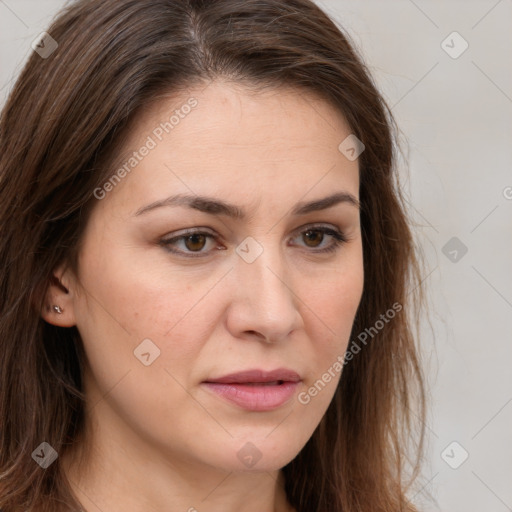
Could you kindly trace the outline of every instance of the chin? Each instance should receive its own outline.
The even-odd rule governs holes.
[[[248,471],[258,472],[263,471],[267,472],[276,471],[282,468],[295,458],[303,447],[303,444],[297,444],[298,435],[276,436],[270,439],[268,428],[265,433],[259,436],[244,436],[241,438],[233,439],[229,446],[220,454],[217,460],[222,459],[224,468],[229,471],[243,472]],[[228,456],[230,451],[233,456]],[[294,442],[290,444],[290,440],[294,440]]]

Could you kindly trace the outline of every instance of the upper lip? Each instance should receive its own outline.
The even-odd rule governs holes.
[[[274,370],[268,371],[257,369],[253,369],[230,374],[217,378],[209,378],[204,382],[215,383],[262,383],[278,381],[289,382],[299,382],[301,379],[299,375],[294,371],[286,368],[280,368]]]

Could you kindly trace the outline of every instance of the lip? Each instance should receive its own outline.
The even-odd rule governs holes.
[[[213,383],[225,383],[229,384],[234,383],[262,383],[278,381],[297,382],[301,380],[300,376],[294,371],[286,368],[281,368],[270,371],[268,371],[257,369],[253,369],[239,372],[227,375],[217,378],[208,379],[204,382]]]
[[[263,412],[276,409],[284,405],[294,394],[301,380],[300,376],[294,371],[282,368],[270,371],[260,370],[249,370],[226,375],[222,377],[209,379],[202,383],[206,388],[223,398],[246,410]]]

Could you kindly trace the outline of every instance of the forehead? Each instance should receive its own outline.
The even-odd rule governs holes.
[[[350,129],[340,112],[327,102],[316,96],[293,88],[256,91],[243,86],[224,82],[214,82],[209,85],[185,90],[179,93],[159,97],[135,119],[116,165],[130,168],[129,176],[118,190],[130,182],[130,189],[144,194],[150,200],[156,200],[164,191],[169,192],[177,188],[188,193],[199,193],[206,188],[209,192],[238,191],[242,194],[249,195],[264,188],[267,194],[271,193],[304,194],[308,188],[319,187],[330,193],[335,182],[358,197],[358,161],[350,161],[340,153],[338,146],[350,133]],[[145,146],[150,147],[142,156],[134,157]]]
[[[159,146],[164,146],[168,149],[194,149],[197,155],[218,150],[223,153],[261,148],[306,151],[310,148],[317,151],[336,150],[342,136],[350,134],[350,129],[341,113],[329,103],[310,92],[293,88],[254,89],[243,85],[224,81],[217,81],[203,86],[183,90],[178,93],[159,96],[134,119],[125,149],[125,156],[135,149],[150,134]]]

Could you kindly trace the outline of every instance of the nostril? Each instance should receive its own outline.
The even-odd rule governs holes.
[[[268,338],[261,333],[257,331],[253,330],[249,330],[245,332],[249,333],[247,334],[258,336],[256,337],[264,338],[266,341],[267,339]]]

